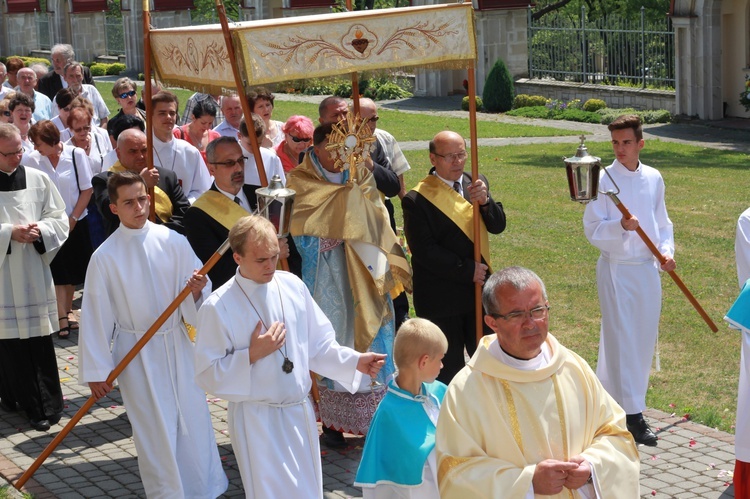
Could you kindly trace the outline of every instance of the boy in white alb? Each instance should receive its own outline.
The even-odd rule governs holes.
[[[442,360],[448,348],[448,341],[439,327],[425,319],[416,318],[407,320],[399,329],[394,344],[394,360],[398,370],[396,378],[389,383],[388,392],[380,403],[372,420],[354,485],[363,488],[363,499],[435,499],[440,498],[437,481],[437,469],[435,451],[435,431],[441,403],[447,389],[446,385],[436,380],[442,366]]]

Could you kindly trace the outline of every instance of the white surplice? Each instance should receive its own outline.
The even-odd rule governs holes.
[[[153,139],[154,155],[154,165],[173,171],[177,176],[183,191],[191,204],[202,194],[210,188],[212,180],[205,163],[198,149],[182,139],[172,138],[167,142],[162,141],[154,135]]]
[[[355,370],[360,355],[355,351],[337,344],[331,324],[312,298],[304,283],[290,272],[277,271],[272,282],[262,285],[242,277],[238,271],[235,276],[213,293],[199,309],[196,348],[196,379],[199,385],[209,393],[228,401],[228,424],[234,452],[236,456],[247,498],[266,499],[283,498],[322,498],[322,473],[317,429],[313,409],[307,396],[311,386],[310,370],[338,381],[353,393],[361,382],[362,374]],[[286,330],[286,346],[250,365],[249,350],[251,335],[260,318],[266,326],[276,321],[284,322]],[[293,372],[285,373],[282,369],[285,354],[294,364]]]
[[[598,199],[587,204],[583,219],[584,230],[589,242],[601,251],[597,266],[597,282],[602,318],[597,375],[605,388],[629,415],[644,411],[650,369],[658,334],[658,326],[661,308],[661,282],[656,259],[635,231],[627,231],[621,227],[622,215],[609,197],[601,194]],[[640,163],[636,171],[630,171],[616,160],[607,169],[621,190],[618,197],[631,213],[638,218],[640,226],[662,254],[674,255],[673,227],[666,210],[664,182],[659,172],[655,169]],[[600,183],[600,190],[616,190],[609,178],[602,172]]]
[[[0,318],[0,339],[24,339],[50,335],[57,324],[57,309],[53,282],[49,264],[68,236],[68,220],[65,210],[65,203],[55,186],[47,175],[32,168],[18,167],[25,170],[26,189],[0,192],[0,270]],[[13,225],[23,225],[34,222],[38,225],[46,252],[41,255],[32,244],[24,244],[11,239]]]
[[[196,384],[193,351],[182,318],[195,325],[196,320],[195,303],[190,295],[118,377],[123,400],[133,429],[141,477],[148,498],[215,498],[226,490],[228,483],[219,457],[205,394]],[[104,380],[182,290],[195,269],[203,267],[183,236],[163,226],[147,222],[143,229],[130,229],[122,225],[93,253],[86,276],[79,342],[80,367],[79,380],[82,384]],[[210,284],[203,289],[204,298],[210,291]]]
[[[736,262],[739,285],[740,289],[750,277],[750,207],[740,215],[737,223],[735,244]]]

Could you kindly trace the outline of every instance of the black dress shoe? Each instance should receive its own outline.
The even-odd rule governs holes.
[[[62,413],[59,413],[52,416],[48,417],[48,422],[49,420],[50,425],[54,425],[58,423],[60,420],[62,416]]]
[[[333,449],[342,449],[347,447],[348,445],[345,438],[342,433],[334,431],[329,431],[322,434],[320,438],[321,443],[327,447]]]
[[[41,420],[29,420],[31,427],[36,430],[39,431],[45,432],[50,430],[50,423],[47,419],[43,419]]]
[[[642,417],[632,423],[628,422],[627,425],[627,429],[632,435],[636,443],[642,444],[648,446],[657,446],[658,437],[653,432],[644,418]]]

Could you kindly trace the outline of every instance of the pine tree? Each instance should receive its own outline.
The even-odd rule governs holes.
[[[485,83],[482,98],[483,104],[485,111],[495,113],[506,112],[512,109],[513,101],[515,94],[513,81],[509,72],[505,64],[502,59],[498,59],[489,73]]]

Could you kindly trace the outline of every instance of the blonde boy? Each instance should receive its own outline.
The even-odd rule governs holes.
[[[448,343],[444,334],[436,325],[425,319],[416,318],[407,320],[398,330],[394,345],[394,361],[398,370],[396,378],[390,382],[387,393],[378,407],[372,421],[355,481],[355,486],[363,487],[363,499],[403,498],[414,499],[439,498],[435,453],[435,430],[441,403],[447,387],[436,379],[442,367],[442,360],[448,348]]]

